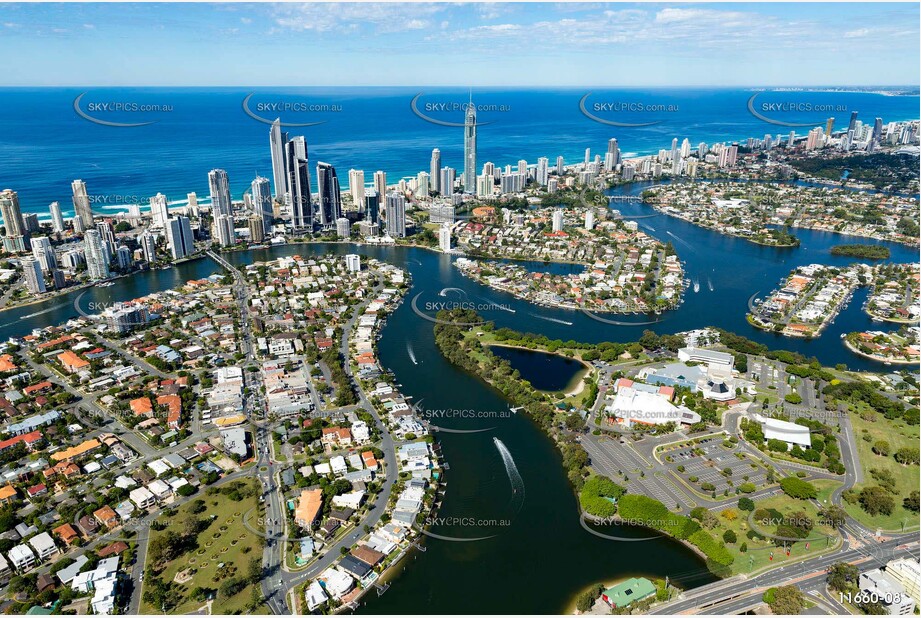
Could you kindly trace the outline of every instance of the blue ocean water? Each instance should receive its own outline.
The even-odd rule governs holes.
[[[228,170],[233,195],[239,199],[257,173],[271,178],[267,124],[249,116],[242,105],[249,93],[248,111],[269,121],[280,115],[284,123],[323,123],[285,129],[291,134],[307,137],[312,169],[317,160],[336,165],[342,186],[347,186],[349,168],[363,169],[369,184],[374,170],[386,170],[389,183],[428,169],[432,147],[442,150],[442,164],[462,169],[463,129],[425,121],[411,109],[413,98],[420,113],[440,122],[463,123],[462,105],[472,96],[467,89],[394,88],[206,89],[135,88],[131,89],[0,88],[0,186],[18,191],[22,210],[46,216],[49,203],[58,200],[66,214],[72,212],[70,182],[81,177],[96,200],[94,210],[115,213],[160,191],[175,203],[181,203],[189,191],[207,199],[207,172],[216,166]],[[737,141],[769,134],[786,136],[792,128],[768,123],[750,114],[747,104],[755,89],[550,90],[542,89],[477,89],[471,93],[478,108],[478,162],[491,161],[501,166],[546,156],[553,165],[560,154],[568,164],[583,161],[585,149],[604,154],[608,139],[616,136],[624,155],[653,153],[687,137],[695,149],[699,142]],[[885,122],[919,118],[919,97],[857,92],[796,92],[759,93],[756,108],[776,120],[808,124],[794,129],[800,136],[833,115],[837,129],[846,125],[853,110],[865,124],[880,116]],[[75,112],[75,99],[85,92],[77,107],[85,114],[111,123],[153,123],[134,127],[114,127],[93,123]],[[611,126],[589,119],[579,108],[586,94],[585,109],[597,117],[618,122],[656,124],[640,127]],[[127,111],[141,105],[160,106],[160,111]]]

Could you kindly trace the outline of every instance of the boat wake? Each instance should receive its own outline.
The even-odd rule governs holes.
[[[492,302],[485,298],[481,297],[476,297],[488,304],[489,308],[493,309],[497,309],[503,311],[511,313],[516,313],[516,310],[505,306],[501,304],[497,304]]]
[[[666,234],[673,238],[673,239],[687,248],[692,251],[695,251],[692,245],[686,241],[677,236],[670,231],[666,231]]]
[[[48,313],[66,306],[70,303],[62,303],[53,306],[47,309],[29,314],[20,316],[19,320],[24,320],[47,313]]]
[[[694,278],[693,283],[693,289],[695,293],[699,292],[700,287],[700,283],[698,278]]]
[[[442,289],[439,293],[439,297],[446,297],[448,292],[456,292],[463,296],[467,295],[462,289],[453,287],[447,287]]]
[[[531,313],[531,316],[548,321],[570,326],[573,324],[572,322],[554,318],[550,317],[543,316],[536,314]]]
[[[710,292],[714,291],[714,286],[709,276],[707,279],[707,285]]]
[[[410,343],[408,341],[407,344],[407,352],[411,361],[414,363],[412,364],[418,365],[418,362],[415,356],[414,351]]]
[[[518,502],[517,510],[519,510],[523,504],[525,493],[525,488],[523,480],[519,472],[512,456],[503,442],[494,436],[493,441],[503,461],[513,492],[513,502]]]

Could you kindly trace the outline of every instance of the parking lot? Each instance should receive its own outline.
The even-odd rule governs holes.
[[[724,436],[712,436],[692,445],[677,449],[661,451],[660,457],[666,464],[671,473],[680,478],[688,485],[705,495],[712,495],[713,491],[719,499],[727,490],[731,496],[740,484],[747,482],[753,483],[759,489],[766,483],[766,470],[747,457],[740,459],[735,455],[740,452],[738,445],[729,450],[723,446]],[[727,469],[731,472],[728,476],[722,472]]]

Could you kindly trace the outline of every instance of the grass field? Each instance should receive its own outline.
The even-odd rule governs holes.
[[[871,468],[889,470],[895,478],[897,493],[893,495],[895,506],[892,514],[871,516],[862,509],[859,504],[850,505],[845,502],[843,506],[850,515],[868,527],[886,530],[901,530],[904,523],[906,529],[918,526],[918,514],[905,509],[902,504],[904,498],[913,490],[918,490],[921,479],[921,469],[916,465],[901,465],[892,456],[900,447],[919,447],[919,427],[906,425],[903,421],[892,421],[879,414],[875,414],[875,420],[869,420],[861,416],[871,409],[863,403],[853,407],[850,416],[857,446],[857,450],[864,477],[863,482],[855,487],[858,492],[864,487],[877,485],[870,473]],[[878,441],[889,442],[890,454],[886,456],[878,455],[872,451],[873,444]],[[864,434],[870,436],[870,441],[863,439]]]
[[[164,582],[172,582],[178,573],[187,569],[193,570],[190,580],[181,584],[182,602],[170,610],[170,614],[187,614],[195,612],[204,606],[205,602],[190,598],[189,593],[196,588],[219,590],[221,584],[229,578],[246,578],[249,562],[254,558],[261,560],[264,538],[248,530],[243,523],[244,515],[257,508],[258,485],[253,479],[239,482],[255,490],[248,495],[217,493],[209,495],[203,492],[196,497],[204,502],[206,508],[197,514],[192,512],[193,500],[178,509],[175,516],[168,518],[162,515],[157,520],[168,524],[164,530],[152,531],[151,544],[160,536],[171,530],[180,533],[188,517],[193,515],[202,520],[211,520],[209,526],[197,534],[196,547],[165,564],[159,576]],[[253,600],[253,585],[248,585],[234,595],[226,598],[218,592],[211,608],[211,614],[224,614],[245,613]],[[160,609],[142,601],[140,614],[160,614]],[[256,613],[267,613],[267,608],[261,604]],[[251,523],[259,519],[250,513]]]

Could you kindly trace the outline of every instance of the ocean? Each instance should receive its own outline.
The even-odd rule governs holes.
[[[283,122],[312,125],[284,127],[292,135],[306,135],[311,163],[312,189],[316,190],[315,162],[324,161],[335,165],[342,186],[347,187],[349,168],[363,169],[369,185],[374,171],[384,170],[390,183],[429,169],[432,148],[442,151],[442,164],[463,170],[463,130],[464,106],[472,98],[478,109],[478,167],[488,160],[500,166],[547,157],[552,167],[561,154],[568,165],[583,161],[586,147],[603,156],[610,138],[615,137],[624,156],[652,154],[671,147],[672,138],[689,139],[692,146],[789,133],[792,127],[766,122],[748,111],[749,98],[756,94],[755,110],[772,120],[804,124],[793,129],[800,136],[834,116],[836,130],[846,126],[853,110],[864,123],[916,119],[920,115],[918,94],[895,96],[871,92],[777,91],[759,93],[753,89],[692,89],[596,90],[496,89],[355,88],[235,89],[130,88],[126,89],[0,88],[4,104],[0,110],[0,187],[18,191],[23,212],[36,212],[45,220],[51,201],[59,201],[66,217],[72,214],[70,182],[78,177],[85,181],[96,211],[114,213],[127,210],[128,204],[140,202],[145,210],[150,196],[162,191],[173,204],[182,204],[192,190],[207,203],[207,172],[214,167],[228,170],[233,196],[239,199],[257,173],[272,179],[268,141],[269,123],[277,115]],[[151,123],[129,127],[101,125],[83,116],[111,123]],[[598,120],[647,126],[612,126]]]

